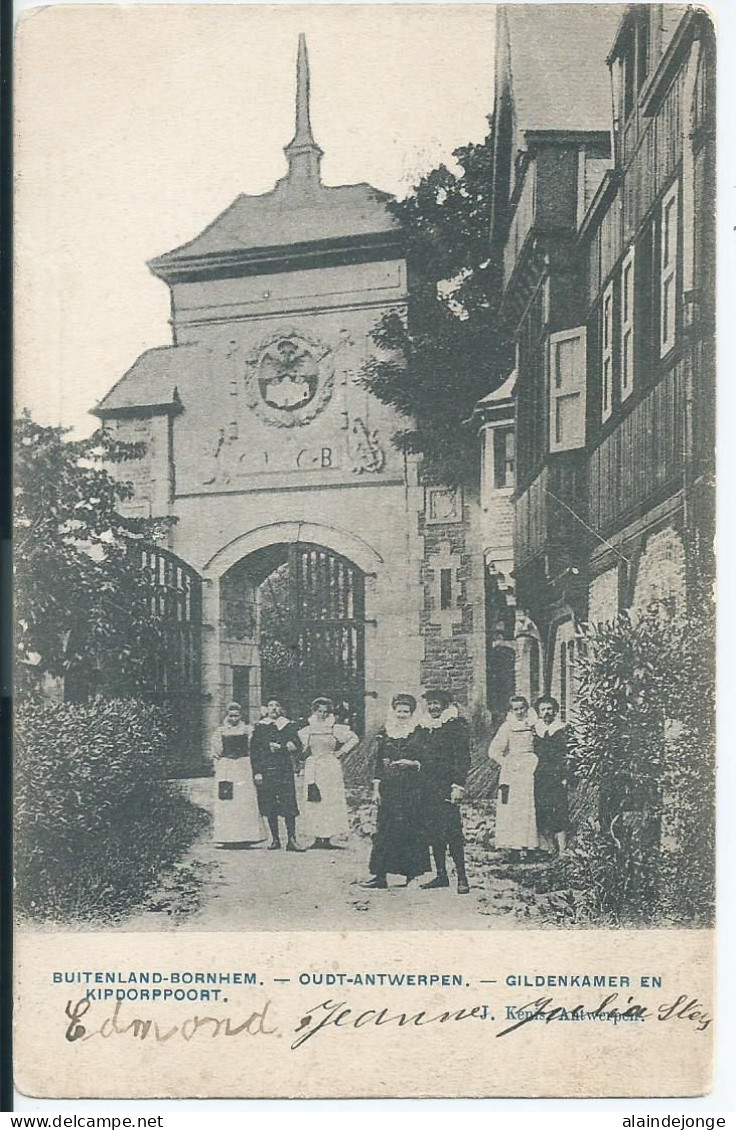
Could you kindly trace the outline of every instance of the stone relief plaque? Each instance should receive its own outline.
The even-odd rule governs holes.
[[[321,412],[331,398],[334,382],[333,350],[328,346],[310,339],[298,331],[289,330],[271,336],[250,355],[246,364],[245,385],[246,403],[266,423],[276,427],[295,427],[309,423]]]
[[[356,344],[346,329],[341,330],[336,344],[329,345],[292,328],[271,334],[244,356],[235,340],[225,355],[231,397],[229,421],[225,416],[211,429],[202,449],[197,471],[198,482],[205,486],[230,486],[248,477],[293,472],[348,472],[350,477],[378,475],[386,469],[387,457],[384,438],[368,417],[365,394],[358,393],[355,369],[338,366],[340,354]],[[254,418],[276,430],[251,442],[249,421]],[[316,419],[329,402],[339,410],[339,418],[330,425]],[[311,423],[318,430],[307,433],[301,429]],[[216,356],[213,360],[214,369],[220,368]]]
[[[463,508],[462,490],[458,487],[452,487],[428,486],[426,490],[426,503],[425,507],[426,521],[431,524],[452,523],[462,522]]]

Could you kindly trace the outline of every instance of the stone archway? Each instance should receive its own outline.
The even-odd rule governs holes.
[[[227,700],[234,697],[246,707],[251,723],[257,720],[264,693],[284,697],[290,712],[302,715],[311,696],[324,693],[345,702],[351,722],[362,732],[365,721],[366,673],[366,634],[373,641],[377,619],[376,576],[384,564],[381,555],[362,539],[337,528],[307,522],[287,521],[273,523],[236,536],[214,554],[205,567],[205,654],[203,668],[204,689],[210,704],[210,729],[217,724]],[[264,613],[275,610],[284,622],[262,624]]]
[[[353,534],[338,528],[318,523],[293,520],[277,522],[262,526],[237,536],[218,550],[204,566],[204,577],[219,579],[233,564],[257,550],[281,543],[291,543],[306,542],[319,545],[346,558],[368,575],[375,573],[384,562],[382,556],[367,542]]]
[[[262,702],[277,697],[291,718],[305,720],[314,697],[327,696],[334,701],[338,718],[362,734],[365,718],[365,576],[350,560],[314,543],[300,541],[273,545],[256,551],[234,564],[220,579],[220,662],[233,698],[245,708],[252,722]]]

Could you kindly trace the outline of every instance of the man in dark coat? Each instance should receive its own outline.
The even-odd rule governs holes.
[[[267,703],[265,716],[254,726],[250,744],[251,763],[258,794],[260,812],[267,819],[273,840],[268,850],[278,850],[281,846],[279,831],[279,816],[284,818],[287,831],[287,851],[298,852],[305,850],[298,845],[295,832],[298,809],[294,777],[297,767],[296,760],[302,749],[296,725],[284,716],[281,705],[275,698]]]
[[[534,791],[538,831],[543,846],[549,849],[556,840],[558,853],[563,854],[566,847],[566,837],[569,823],[568,806],[569,763],[567,731],[564,725],[558,717],[559,705],[556,699],[546,696],[539,699],[536,704],[538,719],[534,727],[533,748],[538,760],[534,776]]]
[[[450,885],[445,862],[448,847],[456,868],[458,894],[470,893],[465,864],[464,839],[459,804],[464,794],[464,787],[470,764],[469,729],[467,722],[461,717],[448,692],[436,689],[424,691],[428,718],[415,732],[417,756],[420,762],[420,780],[423,817],[428,841],[432,849],[436,872],[435,878],[422,885],[425,889],[445,888]]]

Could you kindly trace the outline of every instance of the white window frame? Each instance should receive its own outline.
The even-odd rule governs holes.
[[[678,284],[679,254],[679,185],[676,181],[662,199],[660,219],[660,356],[664,357],[675,346],[677,330],[678,300],[677,288]],[[667,223],[670,218],[673,222]]]
[[[492,463],[492,425],[485,423],[481,426],[480,435],[481,465],[480,472],[481,494],[481,507],[484,512],[488,511],[489,496],[491,492],[492,480],[489,470],[489,463]]]
[[[555,333],[550,334],[547,355],[549,382],[550,412],[549,425],[549,446],[550,452],[573,450],[586,446],[586,396],[587,338],[585,327],[581,326]],[[571,340],[579,340],[581,344],[582,366],[576,381],[558,386],[556,381],[557,363],[557,349],[560,343]],[[576,442],[565,441],[557,436],[558,406],[559,401],[574,396],[578,396],[581,428],[579,436]]]
[[[635,287],[636,283],[635,266],[635,252],[633,244],[623,261],[621,271],[621,316],[620,339],[621,375],[621,402],[625,401],[633,391],[635,368]]]
[[[614,334],[614,286],[612,280],[603,292],[601,308],[601,417],[604,422],[612,415],[613,406],[614,360],[613,350]]]
[[[515,483],[515,430],[512,423],[497,424],[493,429],[493,442],[491,476],[494,491],[505,491],[512,494]],[[511,482],[504,485],[497,485],[496,480],[496,475],[498,447],[502,433],[506,439],[510,434],[514,446],[513,461],[514,465],[514,469],[511,473]],[[506,464],[506,458],[503,463]]]

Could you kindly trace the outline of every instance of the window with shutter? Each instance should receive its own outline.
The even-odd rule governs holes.
[[[625,400],[633,390],[634,380],[635,341],[635,255],[633,245],[625,257],[622,267],[621,288],[621,338],[620,345],[621,367],[621,401]]]
[[[576,449],[585,446],[586,343],[586,332],[584,326],[550,335],[549,347],[550,393],[550,448],[552,452]]]
[[[613,401],[613,322],[614,300],[613,283],[611,282],[604,292],[601,311],[601,365],[602,399],[601,415],[604,422],[611,416]]]
[[[660,252],[660,355],[664,356],[674,347],[676,338],[678,258],[678,186],[676,182],[663,199],[661,213]]]

